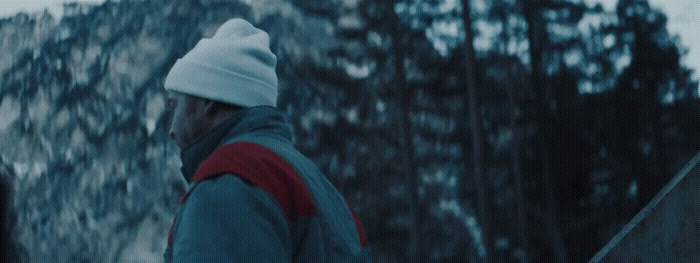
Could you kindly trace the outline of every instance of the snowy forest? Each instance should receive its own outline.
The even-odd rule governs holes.
[[[21,262],[161,262],[173,216],[187,185],[180,173],[179,151],[168,135],[171,114],[167,111],[163,82],[170,67],[203,37],[210,37],[224,21],[236,17],[247,19],[270,34],[272,51],[277,55],[280,90],[279,108],[288,116],[296,136],[294,145],[313,160],[355,209],[366,227],[374,262],[587,262],[700,150],[700,102],[696,74],[681,62],[688,49],[666,29],[667,16],[644,0],[620,0],[613,11],[583,0],[171,0],[132,1],[122,0],[95,5],[65,4],[63,13],[18,14],[0,21],[0,172],[3,182],[0,211],[4,216],[1,242],[15,244],[0,249],[5,259]]]

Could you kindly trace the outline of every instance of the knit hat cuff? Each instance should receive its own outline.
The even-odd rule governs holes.
[[[245,107],[249,107],[261,105],[276,107],[276,98],[278,92],[275,85],[231,71],[212,66],[181,59],[179,59],[172,68],[165,82],[165,89],[184,93],[213,100]],[[271,75],[276,77],[275,73],[271,71]],[[260,92],[261,89],[269,91],[267,92]],[[235,86],[235,90],[230,88]]]

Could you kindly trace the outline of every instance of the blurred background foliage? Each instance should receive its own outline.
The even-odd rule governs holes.
[[[405,0],[383,1],[357,0],[156,0],[148,1],[108,1],[100,5],[66,4],[61,17],[49,13],[21,14],[0,20],[0,137],[3,176],[13,188],[13,215],[9,220],[22,262],[160,262],[170,224],[185,184],[179,173],[179,152],[167,134],[170,116],[165,110],[163,82],[169,68],[201,38],[211,36],[222,22],[234,17],[243,17],[271,34],[273,52],[277,54],[281,96],[278,107],[291,119],[298,148],[313,159],[356,209],[367,229],[375,262],[581,262],[588,260],[700,149],[698,85],[690,69],[678,62],[686,52],[679,39],[666,31],[666,16],[643,0],[620,0],[615,11],[573,0]]]

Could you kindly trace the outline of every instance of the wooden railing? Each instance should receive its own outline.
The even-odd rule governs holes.
[[[588,262],[602,262],[700,262],[700,152],[670,182],[605,246]]]

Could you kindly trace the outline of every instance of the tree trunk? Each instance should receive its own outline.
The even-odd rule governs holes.
[[[544,28],[543,21],[538,21],[539,15],[540,2],[549,0],[524,0],[523,5],[523,10],[528,26],[528,35],[530,46],[530,52],[533,84],[535,92],[537,128],[536,140],[539,163],[539,170],[544,192],[545,206],[545,210],[548,217],[547,232],[551,233],[550,237],[551,245],[555,262],[566,262],[566,249],[561,238],[561,234],[552,184],[554,179],[553,175],[552,148],[551,140],[552,136],[552,120],[553,116],[550,109],[551,97],[551,89],[543,71],[542,58],[544,44],[547,39],[546,32]]]
[[[517,95],[518,94],[516,85],[510,84],[509,97],[510,98],[511,112],[510,125],[512,133],[512,148],[511,153],[512,163],[511,172],[513,181],[513,185],[516,195],[516,206],[517,230],[517,237],[519,245],[526,253],[521,262],[528,262],[527,257],[528,246],[527,223],[525,213],[526,202],[524,193],[525,191],[523,181],[521,161],[522,152],[521,137],[521,130],[520,126],[521,118],[521,112]],[[510,71],[508,71],[508,78],[510,78]]]
[[[412,89],[407,86],[406,75],[404,64],[405,58],[403,40],[404,33],[402,33],[399,17],[392,11],[392,20],[393,25],[392,36],[393,45],[395,52],[394,66],[395,72],[395,80],[396,86],[394,87],[395,93],[400,96],[400,107],[399,111],[400,121],[400,126],[399,133],[402,152],[401,157],[405,179],[408,183],[409,195],[410,200],[409,205],[409,212],[411,219],[411,227],[409,231],[410,240],[408,258],[410,263],[425,262],[422,250],[420,213],[421,213],[418,191],[418,178],[414,161],[414,149],[412,141],[413,136],[411,121],[409,116],[411,107]]]
[[[486,253],[481,257],[487,262],[493,250],[492,241],[491,212],[489,188],[486,176],[485,146],[484,131],[482,124],[481,100],[480,91],[477,86],[475,74],[476,60],[473,45],[473,33],[471,29],[470,4],[470,0],[462,0],[463,14],[462,14],[466,36],[464,51],[466,65],[464,70],[468,99],[467,103],[468,105],[471,128],[474,163],[473,175],[477,193],[477,210],[483,233],[483,243],[486,247]]]
[[[518,90],[521,87],[512,82],[508,82],[509,99],[510,107],[510,128],[512,133],[511,152],[511,166],[512,186],[514,190],[516,199],[515,204],[517,227],[516,237],[519,246],[525,253],[521,259],[521,263],[529,262],[527,257],[528,246],[527,223],[525,209],[526,205],[525,192],[521,161],[522,151],[521,135],[522,111],[520,107],[522,98],[520,98]],[[501,34],[502,47],[500,52],[504,55],[509,55],[506,48],[511,37],[505,28],[508,23],[508,15],[505,11],[498,15],[504,28]],[[509,67],[506,71],[506,79],[513,80],[513,67]]]

